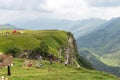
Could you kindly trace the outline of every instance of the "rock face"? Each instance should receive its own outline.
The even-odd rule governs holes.
[[[76,41],[74,37],[71,33],[68,33],[68,38],[66,46],[64,48],[60,48],[60,54],[63,53],[64,55],[64,60],[66,64],[70,65],[74,65],[76,61],[78,55],[78,51]]]

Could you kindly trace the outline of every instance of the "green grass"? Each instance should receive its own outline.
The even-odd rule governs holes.
[[[108,54],[100,58],[102,62],[103,62],[108,65],[118,67],[120,67],[120,51],[116,51],[118,52]]]
[[[26,49],[31,49],[35,48],[39,46],[41,41],[44,40],[47,44],[50,50],[49,51],[49,52],[55,54],[56,56],[59,52],[59,48],[62,46],[66,45],[67,37],[68,37],[67,32],[58,30],[22,30],[24,33],[18,35],[14,35],[12,34],[12,30],[0,30],[0,52],[5,52],[5,51],[7,48],[15,46],[16,47],[20,48],[21,50]],[[7,38],[6,36],[5,38],[5,32],[9,32],[10,33]],[[19,33],[21,31],[20,29]]]
[[[2,69],[0,69],[0,76],[4,76],[10,79],[11,80],[119,80],[118,78],[110,74],[105,73],[93,70],[88,70],[83,68],[79,68],[79,69],[74,66],[71,66],[65,67],[63,64],[57,63],[54,62],[51,66],[48,61],[42,61],[41,64],[42,62],[42,67],[38,69],[33,65],[30,69],[25,69],[27,68],[23,67],[24,60],[22,59],[15,59],[14,62],[15,62],[15,66],[11,67],[11,76],[7,76],[7,70],[6,68]]]

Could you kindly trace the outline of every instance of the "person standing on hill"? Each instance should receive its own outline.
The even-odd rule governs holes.
[[[52,63],[53,60],[53,55],[49,55],[48,57],[50,62],[50,66],[53,62]]]
[[[9,33],[7,32],[6,31],[5,36],[8,37]]]
[[[65,61],[64,65],[65,63],[65,68],[67,66],[68,62],[69,61]]]

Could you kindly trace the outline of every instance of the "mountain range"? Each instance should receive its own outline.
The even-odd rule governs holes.
[[[106,20],[96,18],[86,19],[76,21],[68,20],[62,20],[54,19],[50,19],[44,18],[46,19],[40,18],[37,19],[30,20],[28,21],[24,20],[19,22],[20,21],[16,21],[15,23],[15,21],[10,24],[1,25],[0,28],[1,29],[3,30],[8,29],[24,29],[39,30],[51,30],[49,29],[54,30],[52,29],[57,30],[63,30],[68,31],[73,33],[76,39],[80,37],[81,36],[87,35],[88,34],[95,30],[99,29],[101,27],[98,27],[106,22]],[[21,28],[16,28],[19,27]]]
[[[2,24],[4,25],[0,25],[0,30],[12,30],[16,29],[19,30],[23,28],[19,28],[14,26],[10,24]]]
[[[120,67],[120,34],[119,36],[120,32],[120,18],[118,17],[119,18],[114,18],[108,21],[100,26],[98,27],[102,27],[101,28],[92,32],[91,33],[84,36],[79,37],[77,40],[78,47],[79,49],[83,49],[86,48],[86,49],[91,51],[96,55],[100,58],[91,57],[98,60],[105,64],[103,68],[101,69],[104,70],[106,64],[107,67],[108,65],[114,67],[114,68],[116,67]],[[83,51],[79,50],[81,57],[82,55],[85,59],[86,58],[85,54],[81,54],[81,52]],[[94,65],[98,63],[99,62],[93,62],[95,63],[91,62],[94,60],[89,59],[90,62]],[[100,67],[98,66],[94,67],[97,69]],[[118,72],[119,75],[119,70],[120,70],[119,68],[116,72]],[[88,55],[90,55],[89,52]],[[101,64],[102,66],[101,62],[99,65]]]
[[[81,20],[75,21],[69,20],[65,20],[51,19],[47,19],[40,18],[36,19],[27,21],[24,21],[24,20],[20,22],[13,22],[12,24],[19,27],[26,29],[32,29],[39,30],[37,29],[41,30],[52,29],[57,29],[62,30],[69,31],[73,33],[76,39],[81,36],[88,34],[93,31],[98,29],[100,25],[106,22],[106,20],[94,18]]]
[[[108,54],[112,54],[118,52],[120,49],[120,45],[119,47],[120,43],[120,34],[119,36],[120,32],[120,18],[114,18],[116,19],[112,19],[104,24],[104,28],[102,25],[103,28],[100,29],[92,32],[93,33],[88,34],[85,36],[79,37],[79,39],[77,39],[78,43],[78,47],[80,48],[84,48],[84,47],[89,49],[93,51],[98,55],[100,56],[104,56]]]

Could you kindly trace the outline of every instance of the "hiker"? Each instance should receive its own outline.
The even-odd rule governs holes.
[[[8,37],[9,33],[7,32],[6,31],[5,36]]]
[[[38,69],[43,65],[38,61],[37,60],[35,67]]]
[[[36,56],[37,60],[42,61],[42,56],[40,55],[38,55]]]
[[[40,63],[42,61],[42,57],[43,56],[40,55],[36,56],[36,57],[38,61],[37,60],[35,67],[36,65],[37,70],[38,69],[43,65]]]
[[[33,63],[33,61],[31,60],[25,60],[24,65],[23,63],[23,67],[32,67]]]
[[[7,65],[8,71],[8,76],[10,76],[11,75],[10,64]]]
[[[30,62],[29,60],[29,64],[28,62],[27,67],[31,67],[33,63],[32,59]]]
[[[65,63],[65,68],[67,66],[68,62],[69,61],[65,61],[64,65]]]
[[[52,64],[52,58],[50,58],[50,64]]]
[[[49,56],[50,66],[52,63],[53,59],[53,55],[49,55],[48,58]]]
[[[42,56],[40,54],[39,59],[40,57],[40,61],[42,61]]]

